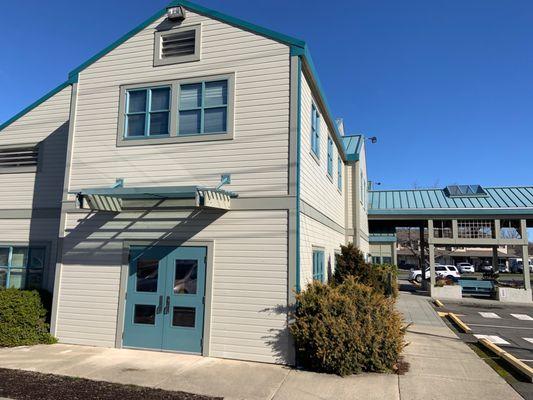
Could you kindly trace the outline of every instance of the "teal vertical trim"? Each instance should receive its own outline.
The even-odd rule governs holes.
[[[297,127],[297,144],[296,171],[296,290],[298,294],[301,290],[300,277],[301,277],[300,266],[301,260],[300,237],[300,184],[301,174],[300,170],[301,166],[301,85],[302,64],[301,57],[298,57],[298,88]]]

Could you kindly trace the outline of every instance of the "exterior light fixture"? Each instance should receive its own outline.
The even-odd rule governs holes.
[[[375,136],[371,137],[369,137],[368,140],[373,144],[377,143],[377,137]]]
[[[184,20],[186,15],[185,10],[182,6],[172,6],[167,8],[167,17],[169,20],[176,21],[180,21]]]

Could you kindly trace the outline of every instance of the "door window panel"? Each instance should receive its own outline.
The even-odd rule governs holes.
[[[7,284],[7,268],[1,268],[0,266],[0,288],[5,288]]]
[[[173,312],[172,325],[178,327],[195,327],[195,319],[196,309],[192,307],[173,307]]]
[[[150,305],[136,304],[134,310],[134,323],[139,324],[151,325],[155,325],[155,321],[156,307],[155,305]]]
[[[197,282],[198,260],[175,260],[174,294],[197,294]]]
[[[16,268],[23,268],[26,266],[27,260],[27,248],[21,247],[13,247],[12,258],[11,263],[11,267]]]
[[[8,266],[9,258],[9,253],[10,249],[8,248],[0,248],[0,266]]]
[[[20,289],[24,289],[26,285],[25,286],[26,278],[26,270],[22,269],[13,269],[13,267],[10,271],[10,281],[9,286],[12,288]]]
[[[158,291],[158,278],[159,260],[139,260],[137,263],[137,275],[136,290],[139,292],[149,292],[153,293]]]

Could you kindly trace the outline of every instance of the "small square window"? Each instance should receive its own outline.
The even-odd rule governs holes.
[[[200,57],[201,31],[201,25],[192,25],[190,26],[184,26],[164,31],[160,31],[155,33],[154,58],[154,66],[166,65],[185,62],[198,61]]]

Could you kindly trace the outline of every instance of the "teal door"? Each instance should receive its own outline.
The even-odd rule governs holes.
[[[201,353],[202,349],[206,263],[206,255],[207,251],[205,247],[174,247],[158,246],[149,248],[141,247],[132,247],[130,251],[130,261],[124,327],[123,345],[127,347],[147,348],[196,353]]]

